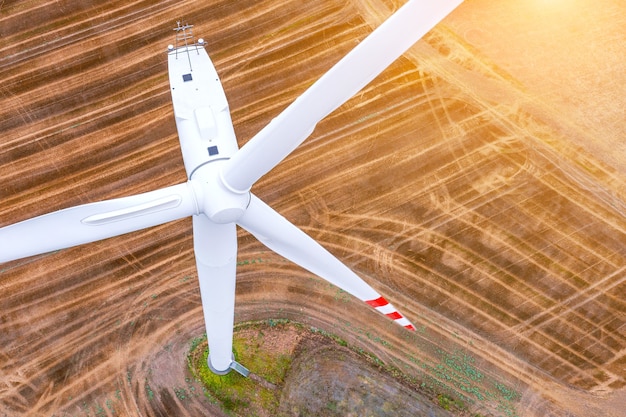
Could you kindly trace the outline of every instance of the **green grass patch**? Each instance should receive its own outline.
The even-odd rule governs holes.
[[[219,402],[226,413],[233,415],[250,415],[261,414],[259,409],[265,410],[263,414],[275,415],[278,408],[281,390],[286,375],[291,365],[291,355],[284,354],[279,350],[266,348],[263,330],[259,327],[255,332],[255,337],[250,337],[249,333],[245,336],[235,333],[233,343],[235,357],[254,373],[254,377],[246,378],[235,372],[222,376],[216,375],[207,367],[208,349],[205,335],[201,340],[197,338],[192,341],[192,349],[188,357],[190,368],[194,375],[204,386],[206,395],[214,402]],[[274,322],[272,326],[281,326],[284,324]]]

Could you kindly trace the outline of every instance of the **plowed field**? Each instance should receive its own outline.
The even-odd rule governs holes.
[[[254,187],[254,193],[319,241],[396,305],[419,329],[411,335],[361,303],[270,252],[250,236],[240,231],[236,321],[289,318],[333,333],[422,382],[425,390],[450,394],[483,415],[554,416],[621,416],[626,400],[626,146],[624,57],[626,53],[626,6],[620,0],[514,1],[468,0],[364,90],[322,122],[302,146]],[[194,35],[204,38],[229,100],[240,147],[381,22],[396,6],[392,0],[258,1],[0,1],[0,226],[74,205],[143,192],[186,181],[170,102],[165,51],[179,18],[194,24]],[[184,358],[192,340],[204,332],[194,261],[190,220],[183,220],[120,237],[0,265],[0,415],[197,415],[221,412],[201,397],[179,395],[192,389]],[[54,239],[54,234],[42,232],[41,239]]]

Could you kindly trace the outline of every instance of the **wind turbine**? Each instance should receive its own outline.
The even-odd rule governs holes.
[[[240,149],[237,144],[226,98],[217,73],[204,48],[204,40],[195,41],[189,25],[177,24],[177,45],[168,46],[169,79],[176,123],[188,182],[142,194],[73,207],[20,222],[0,229],[0,263],[99,240],[192,216],[194,248],[209,348],[209,368],[217,374],[226,374],[233,369],[247,376],[247,369],[235,361],[232,354],[237,244],[236,225],[244,228],[269,248],[363,301],[411,331],[415,327],[374,289],[315,241],[251,193],[251,186],[285,158],[311,134],[317,123],[358,92],[463,1],[461,0],[410,0],[350,52]]]

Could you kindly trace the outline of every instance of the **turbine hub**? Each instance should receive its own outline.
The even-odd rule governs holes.
[[[250,194],[249,190],[242,193],[233,190],[225,184],[220,175],[220,167],[226,161],[222,160],[218,160],[204,165],[195,170],[192,176],[191,180],[194,185],[199,211],[202,212],[212,221],[219,224],[234,223],[244,214],[250,202]]]

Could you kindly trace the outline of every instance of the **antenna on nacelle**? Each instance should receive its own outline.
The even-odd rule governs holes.
[[[176,60],[178,57],[178,49],[184,47],[187,54],[190,70],[193,71],[191,60],[189,56],[189,50],[193,48],[198,54],[197,49],[198,45],[204,45],[204,40],[200,38],[198,44],[195,41],[192,29],[193,25],[185,24],[187,23],[182,24],[181,21],[177,21],[177,27],[172,30],[177,32],[175,43],[177,44],[168,46],[168,51],[176,50]]]

